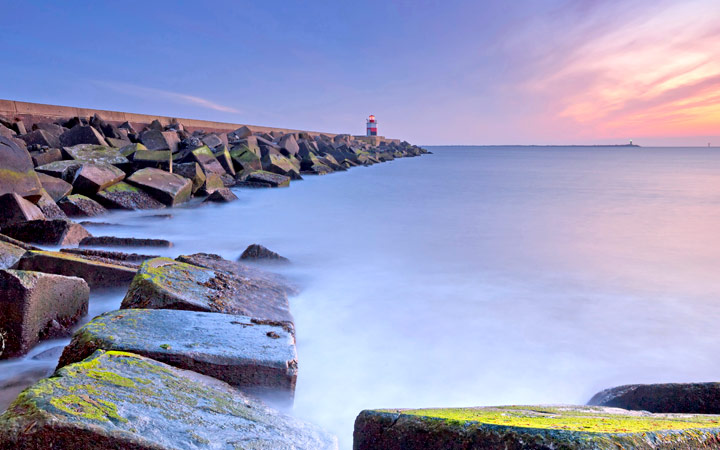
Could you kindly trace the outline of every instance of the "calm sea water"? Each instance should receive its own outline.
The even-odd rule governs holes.
[[[236,191],[241,200],[232,204],[173,209],[173,219],[153,218],[148,212],[116,213],[98,220],[123,225],[91,228],[93,234],[170,238],[177,246],[161,253],[171,255],[200,251],[213,252],[234,259],[251,243],[260,243],[294,260],[285,273],[305,286],[301,295],[290,300],[296,321],[300,368],[294,413],[336,432],[345,448],[351,446],[353,419],[364,408],[547,403],[584,403],[599,389],[627,383],[719,380],[720,362],[717,353],[720,310],[720,150],[699,148],[508,148],[432,147],[433,155],[404,159],[293,183],[290,189]],[[93,313],[118,307],[123,293],[110,291],[93,296]],[[0,378],[30,367],[55,364],[27,359],[0,364]]]

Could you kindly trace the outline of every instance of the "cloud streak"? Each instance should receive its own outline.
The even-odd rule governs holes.
[[[165,99],[177,103],[192,105],[221,112],[235,114],[239,114],[242,112],[235,108],[217,103],[204,98],[187,94],[152,88],[140,86],[128,83],[101,81],[93,80],[96,85],[138,97],[152,97],[160,99]]]

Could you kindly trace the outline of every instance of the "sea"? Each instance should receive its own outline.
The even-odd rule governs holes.
[[[87,226],[94,235],[164,238],[176,243],[172,249],[140,251],[170,256],[200,252],[216,253],[234,261],[249,244],[259,243],[289,258],[293,263],[279,270],[303,288],[301,294],[290,299],[296,323],[299,376],[292,415],[319,424],[338,436],[342,448],[351,448],[354,419],[362,409],[525,404],[583,404],[600,389],[631,383],[719,381],[720,365],[717,350],[720,333],[720,148],[582,147],[447,147],[426,147],[433,153],[322,176],[308,176],[284,189],[234,189],[240,201],[222,205],[192,204],[162,211],[114,212]],[[25,358],[0,362],[0,383],[18,390],[39,373],[53,370],[64,339],[42,343]],[[93,292],[89,317],[118,308],[124,292],[113,290]]]

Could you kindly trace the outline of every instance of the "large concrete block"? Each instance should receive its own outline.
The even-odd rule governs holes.
[[[0,328],[4,337],[4,351],[0,354],[0,358],[5,358],[23,355],[42,339],[60,336],[67,333],[70,327],[86,314],[88,309],[89,289],[85,281],[79,278],[62,276],[43,273],[13,270],[0,270],[0,306],[2,310],[0,317]]]

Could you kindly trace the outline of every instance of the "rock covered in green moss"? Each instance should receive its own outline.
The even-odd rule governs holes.
[[[154,198],[144,191],[137,187],[121,181],[97,193],[96,197],[99,203],[107,208],[116,209],[138,210],[157,209],[165,208],[165,205]]]
[[[2,229],[3,233],[15,239],[28,243],[33,243],[45,245],[56,245],[60,246],[69,245],[76,245],[84,238],[91,235],[85,228],[78,224],[68,220],[57,219],[55,220],[34,220],[15,224]]]
[[[191,151],[192,156],[196,162],[200,165],[206,174],[213,173],[220,175],[224,175],[227,173],[215,156],[209,147],[205,145]]]
[[[76,332],[71,342],[65,349],[59,363],[59,367],[83,360],[98,349],[124,351],[134,353],[181,368],[190,370],[219,379],[244,391],[277,399],[287,404],[292,402],[297,376],[297,357],[294,337],[290,329],[244,316],[190,311],[138,309],[125,309],[106,313],[94,319]]]
[[[706,383],[676,383],[624,385],[604,390],[594,395],[588,403],[590,405],[605,406],[621,408],[632,410],[642,410],[658,413],[720,414],[720,382],[708,382]]]
[[[143,262],[120,306],[124,309],[174,309],[235,314],[248,316],[258,320],[285,323],[292,327],[293,319],[289,311],[289,304],[284,291],[259,280],[235,276],[227,272],[213,270],[165,258],[156,258]]]
[[[33,168],[34,166],[29,153],[24,148],[20,148],[14,140],[0,135],[0,194],[15,192],[23,197],[33,197],[38,198],[40,194],[41,184]]]
[[[124,287],[130,284],[136,273],[136,269],[132,267],[127,267],[117,264],[84,258],[78,255],[60,252],[44,251],[29,251],[17,264],[18,269],[44,272],[83,278],[91,288],[114,287]]]
[[[150,194],[159,201],[166,205],[171,206],[186,202],[190,198],[192,190],[192,182],[186,178],[179,175],[152,168],[145,168],[134,173],[127,179],[128,183],[139,187]]]
[[[222,382],[130,353],[98,351],[86,360],[60,369],[52,377],[42,380],[24,391],[0,418],[0,449],[101,449],[166,450],[182,448],[249,449],[330,449],[338,447],[334,439],[316,427],[284,415]]]
[[[88,311],[89,289],[85,281],[79,278],[62,276],[30,271],[12,270],[0,270],[0,341],[0,359],[23,355],[41,340],[67,334],[69,327],[73,325]]]
[[[119,167],[123,169],[128,169],[131,165],[129,160],[121,153],[119,149],[109,147],[104,145],[83,144],[79,144],[69,147],[64,147],[63,151],[68,159],[84,163],[90,163],[111,165]]]
[[[69,183],[73,181],[76,173],[82,166],[84,162],[73,160],[62,160],[53,162],[39,166],[35,170],[39,173],[43,173],[53,177],[59,178]]]
[[[718,448],[720,444],[720,416],[700,415],[656,414],[612,408],[584,406],[509,406],[495,407],[400,410],[367,410],[360,413],[355,422],[354,449],[359,450],[384,448],[409,450],[433,448],[452,449],[530,449],[535,450],[608,449],[679,449]]]

